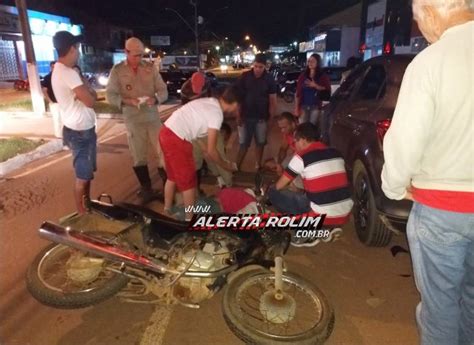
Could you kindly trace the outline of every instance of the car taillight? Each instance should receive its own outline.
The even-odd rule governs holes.
[[[378,121],[377,124],[377,135],[379,139],[380,145],[383,146],[383,141],[384,137],[390,126],[391,122],[391,120],[389,119],[384,119],[386,120]]]

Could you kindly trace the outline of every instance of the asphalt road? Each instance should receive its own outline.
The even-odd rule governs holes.
[[[55,221],[74,210],[72,195],[73,176],[70,153],[65,151],[29,165],[13,174],[0,184],[0,307],[0,344],[5,345],[83,345],[107,344],[126,345],[224,344],[234,345],[243,344],[227,328],[221,314],[221,292],[196,310],[182,307],[163,307],[151,305],[132,304],[113,298],[99,305],[79,310],[58,310],[41,305],[30,296],[25,287],[25,272],[33,257],[48,243],[37,236],[37,228],[45,218]],[[409,255],[402,253],[393,258],[389,248],[394,245],[407,246],[404,236],[398,237],[387,248],[368,248],[358,242],[352,224],[347,224],[342,239],[334,243],[319,245],[313,248],[290,249],[287,259],[289,270],[296,272],[315,284],[324,291],[335,309],[336,321],[334,331],[327,344],[372,345],[406,345],[418,343],[414,312],[418,297],[413,280]],[[99,144],[98,171],[92,187],[92,196],[104,192],[111,194],[114,200],[135,202],[137,185],[133,172],[125,134],[120,134]],[[278,133],[274,125],[265,155],[272,158],[278,147]],[[253,159],[251,151],[244,167],[250,171],[253,167]],[[235,132],[232,138],[232,154],[236,154],[237,142]],[[210,182],[205,191],[211,192],[216,189]],[[152,207],[159,212],[162,206],[155,202]],[[154,173],[153,180],[160,187],[159,177]],[[280,103],[280,110],[289,105]]]

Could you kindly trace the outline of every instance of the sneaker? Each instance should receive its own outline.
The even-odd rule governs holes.
[[[341,237],[343,230],[340,228],[334,228],[330,230],[330,233],[328,237],[323,239],[322,240],[322,241],[327,243],[336,241],[337,240]]]
[[[315,246],[321,242],[321,240],[317,238],[301,238],[303,239],[299,239],[293,240],[291,241],[291,245],[295,247],[311,247]]]
[[[336,241],[342,234],[342,229],[340,228],[335,228],[330,230],[330,235],[326,238],[321,239],[319,238],[292,238],[291,243],[292,246],[297,247],[311,247],[315,246],[321,242],[323,242],[327,243]]]

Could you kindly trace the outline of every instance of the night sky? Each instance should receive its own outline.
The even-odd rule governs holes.
[[[288,44],[295,40],[307,40],[308,26],[327,16],[360,2],[356,0],[237,0],[198,0],[198,14],[204,18],[204,25],[199,26],[203,39],[213,39],[217,36],[221,39],[226,36],[238,44],[242,42],[244,35],[249,34],[252,38],[252,42],[264,47],[270,44]],[[29,9],[38,10],[70,17],[75,23],[84,23],[84,18],[96,17],[114,24],[133,29],[137,35],[144,37],[151,35],[170,35],[173,43],[193,41],[193,34],[174,13],[164,10],[165,7],[170,7],[180,12],[189,22],[193,23],[194,9],[187,0],[58,0],[26,0]],[[6,0],[7,5],[14,5],[14,0]]]

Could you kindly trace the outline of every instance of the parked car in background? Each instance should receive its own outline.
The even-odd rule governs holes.
[[[167,85],[168,91],[169,96],[179,96],[180,92],[181,92],[181,88],[185,81],[191,77],[194,71],[186,71],[186,72],[178,70],[164,70],[159,72],[162,76],[163,80]]]
[[[394,111],[402,79],[406,68],[414,57],[410,55],[379,56],[369,60],[358,66],[343,83],[332,97],[330,102],[325,108],[325,117],[329,119],[329,125],[324,129],[328,132],[323,134],[331,146],[337,149],[343,155],[353,188],[354,207],[353,211],[355,226],[359,239],[368,246],[385,246],[390,242],[393,233],[405,228],[412,204],[409,200],[396,201],[386,198],[381,188],[381,171],[384,163],[383,152],[383,138],[389,127]]]
[[[328,75],[331,82],[331,94],[334,94],[337,89],[339,88],[342,77],[342,73],[348,68],[344,67],[326,67],[322,70]]]

